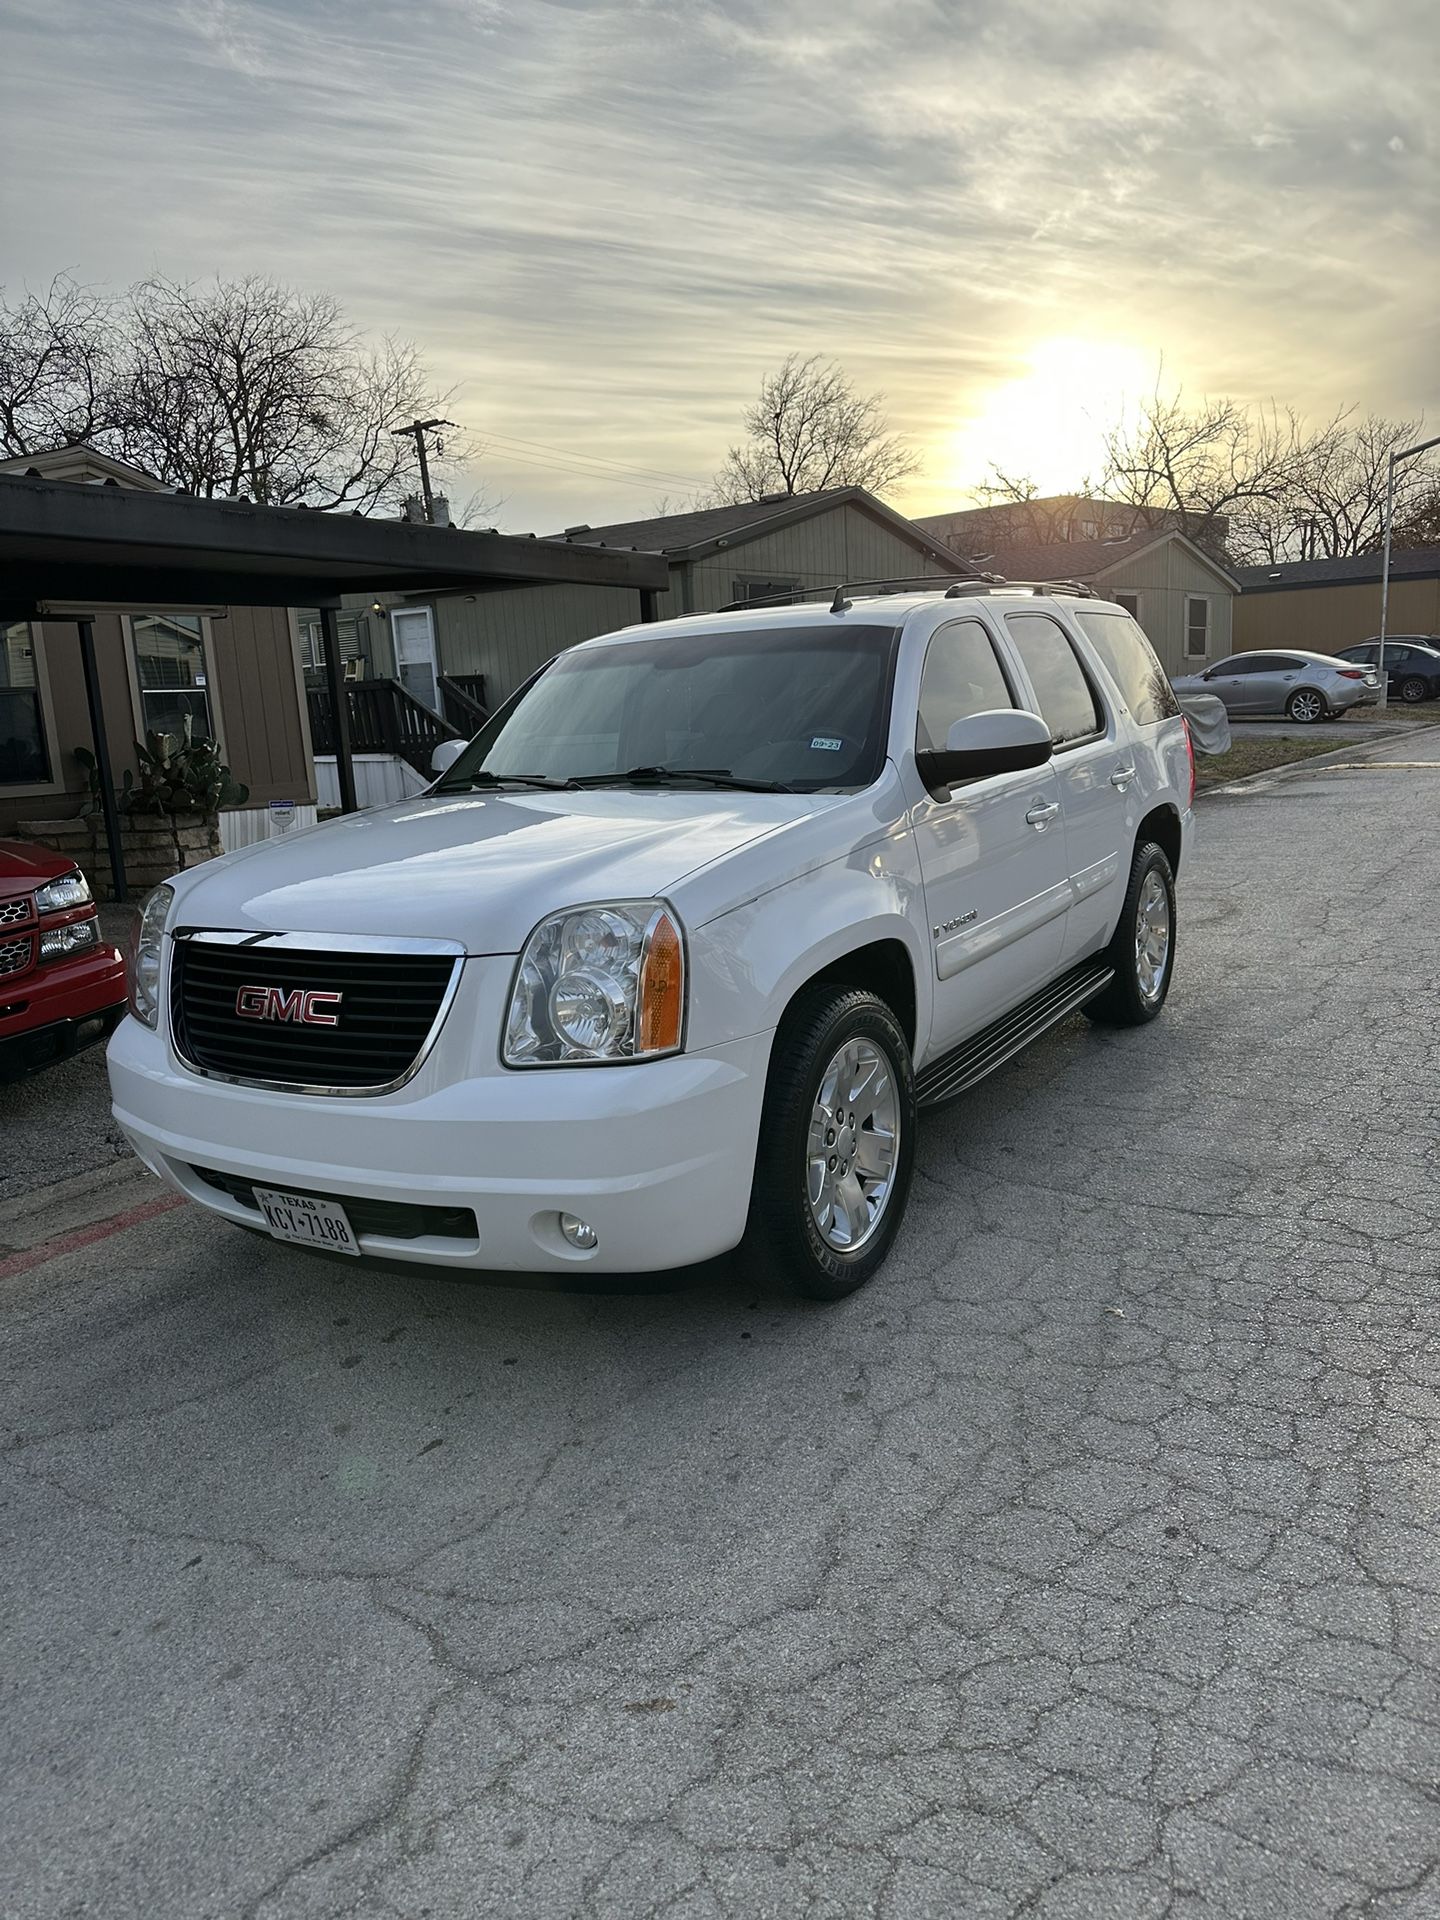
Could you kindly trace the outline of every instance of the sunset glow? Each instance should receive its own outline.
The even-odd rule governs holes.
[[[1155,385],[1159,357],[1135,345],[1076,337],[1055,337],[1040,342],[1025,355],[1022,373],[978,396],[975,409],[953,432],[936,465],[949,491],[964,493],[987,479],[993,466],[1011,478],[1032,480],[1043,494],[1068,491],[1088,479],[1097,481],[1103,469],[1105,436]]]

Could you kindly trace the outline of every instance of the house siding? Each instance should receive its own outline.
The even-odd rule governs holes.
[[[1202,662],[1201,656],[1185,654],[1186,602],[1190,596],[1204,596],[1210,603],[1209,643],[1204,659],[1217,660],[1232,650],[1232,610],[1236,596],[1227,579],[1177,541],[1168,540],[1098,575],[1093,582],[1097,593],[1108,598],[1119,592],[1140,595],[1140,622],[1168,673],[1175,676],[1195,670]]]
[[[733,601],[738,578],[797,579],[802,585],[815,587],[911,576],[950,578],[952,573],[914,544],[849,503],[840,509],[751,540],[734,542],[727,548],[687,567],[690,611],[709,611]]]
[[[1235,645],[1237,650],[1291,648],[1330,653],[1379,634],[1380,584],[1373,582],[1327,584],[1242,594],[1235,604]],[[1386,632],[1440,635],[1440,578],[1391,580]]]
[[[250,806],[263,806],[272,798],[314,803],[315,789],[299,705],[292,627],[286,610],[232,608],[227,618],[207,622],[210,668],[215,681],[216,710],[224,756],[236,778],[250,787]],[[27,796],[17,789],[0,788],[0,827],[12,828],[16,820],[68,818],[88,804],[88,776],[75,758],[76,747],[92,748],[92,737],[74,623],[49,621],[35,624],[49,685],[55,727],[49,745],[53,777],[62,791]],[[95,615],[94,641],[111,762],[118,784],[127,769],[137,772],[134,744],[138,729],[129,661],[130,640],[119,615]]]

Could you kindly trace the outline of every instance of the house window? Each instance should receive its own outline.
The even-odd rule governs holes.
[[[318,613],[312,609],[297,612],[302,667],[309,679],[318,681],[324,670],[324,650],[323,633]],[[347,677],[363,677],[366,664],[362,646],[359,614],[340,612],[337,617],[337,626],[342,662],[356,663],[356,668]]]
[[[1187,596],[1186,607],[1185,653],[1188,658],[1203,658],[1208,654],[1210,627],[1210,603],[1207,597]]]
[[[35,639],[29,625],[0,623],[0,785],[46,785],[52,777],[42,709]]]
[[[1130,592],[1115,592],[1110,598],[1119,606],[1140,626],[1140,597],[1138,593]]]
[[[178,740],[184,736],[188,721],[190,736],[196,740],[215,738],[206,645],[201,619],[197,614],[136,614],[130,622],[136,665],[143,732],[165,734]]]
[[[734,601],[749,604],[772,601],[776,604],[784,604],[786,596],[793,595],[801,585],[797,578],[770,579],[766,578],[737,577],[732,583]]]

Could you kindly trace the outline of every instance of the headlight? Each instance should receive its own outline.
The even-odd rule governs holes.
[[[85,877],[77,870],[42,886],[35,894],[36,910],[42,914],[74,908],[92,903],[92,894]]]
[[[152,890],[144,905],[131,966],[130,1005],[134,1016],[153,1029],[158,1021],[163,929],[174,897],[174,889],[166,883]]]
[[[521,956],[508,1015],[502,1057],[508,1066],[568,1065],[647,1058],[674,1052],[681,1044],[685,1003],[684,950],[678,922],[662,901],[648,900],[598,904],[551,915],[534,930]]]
[[[98,927],[94,917],[43,932],[41,936],[40,951],[42,960],[52,960],[95,948],[98,943]]]

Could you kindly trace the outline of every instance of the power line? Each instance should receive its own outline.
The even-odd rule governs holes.
[[[691,476],[683,476],[668,470],[641,466],[554,445],[481,429],[480,434],[483,441],[561,455],[565,460],[624,473],[651,483],[660,482],[699,488],[709,483]]]

